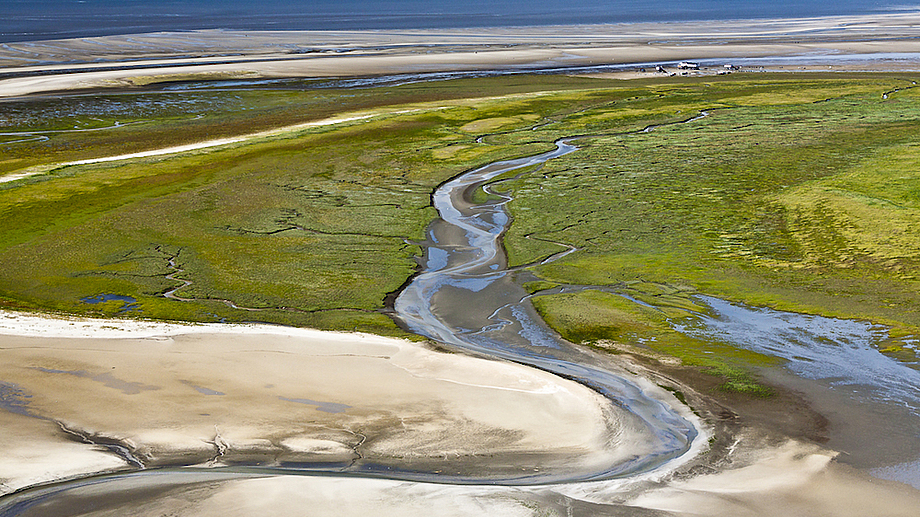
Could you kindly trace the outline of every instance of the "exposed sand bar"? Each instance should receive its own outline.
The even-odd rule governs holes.
[[[146,475],[126,476],[103,484],[87,484],[50,497],[34,505],[24,505],[15,515],[22,517],[111,517],[124,515],[190,517],[246,517],[254,515],[308,515],[312,517],[364,517],[368,515],[410,517],[456,517],[478,515],[510,517],[665,517],[686,516],[729,517],[775,517],[808,516],[859,517],[871,516],[914,517],[920,500],[916,493],[892,483],[874,481],[832,462],[831,455],[814,447],[792,442],[738,455],[726,470],[689,479],[659,481],[651,479],[536,487],[472,486],[404,482],[391,480],[338,477],[248,475],[201,469],[188,469],[165,476]],[[0,501],[0,511],[20,500],[16,495]]]
[[[663,62],[691,59],[734,59],[759,57],[856,54],[880,56],[866,68],[885,68],[883,55],[891,53],[920,53],[920,14],[775,20],[475,29],[440,31],[339,31],[239,32],[215,30],[0,44],[0,89],[0,98],[71,89],[134,86],[162,80],[179,80],[192,74],[202,78],[345,77],[401,73],[493,69],[520,69]]]
[[[433,351],[420,344],[392,338],[257,325],[181,325],[111,320],[73,320],[0,313],[0,420],[4,431],[0,436],[0,493],[41,482],[131,466],[258,463],[264,465],[323,463],[345,467],[356,461],[458,477],[482,479],[559,479],[582,476],[644,453],[642,432],[622,424],[615,408],[595,391],[547,373],[511,363]],[[90,442],[122,444],[130,453],[126,460]]]

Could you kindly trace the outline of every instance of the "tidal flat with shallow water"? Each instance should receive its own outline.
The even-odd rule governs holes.
[[[910,231],[883,238],[865,223],[885,213],[893,228],[914,225],[912,126],[917,114],[913,77],[903,75],[746,75],[647,79],[629,82],[608,79],[532,76],[482,78],[323,91],[265,87],[256,92],[230,85],[208,94],[217,112],[175,113],[118,128],[73,104],[52,124],[99,124],[105,132],[54,133],[46,140],[8,144],[18,159],[48,166],[48,170],[4,185],[8,228],[0,253],[16,257],[0,284],[6,306],[112,316],[132,300],[130,316],[211,321],[261,321],[409,335],[406,329],[484,355],[495,344],[500,356],[583,382],[574,401],[548,413],[556,416],[602,394],[600,436],[621,437],[656,419],[657,442],[636,440],[649,455],[635,457],[602,438],[614,455],[585,454],[587,469],[561,480],[547,465],[566,465],[565,453],[538,460],[531,443],[515,432],[489,432],[462,418],[452,425],[430,425],[396,407],[393,418],[357,425],[334,422],[323,438],[302,426],[314,416],[346,418],[361,405],[318,386],[292,393],[274,393],[297,385],[297,374],[282,366],[243,391],[264,391],[300,416],[264,437],[265,425],[234,429],[245,409],[193,417],[198,428],[179,445],[141,411],[130,440],[85,411],[52,430],[56,447],[69,448],[96,472],[119,467],[118,445],[143,464],[159,458],[212,470],[157,470],[75,482],[72,486],[100,493],[108,512],[125,508],[126,486],[153,480],[130,505],[142,512],[218,513],[237,497],[260,509],[278,507],[280,498],[257,497],[260,486],[298,500],[336,500],[339,513],[374,506],[403,514],[430,501],[483,505],[505,514],[532,515],[534,507],[558,513],[655,515],[711,505],[713,514],[737,514],[738,503],[756,516],[820,508],[866,513],[864,494],[884,494],[896,513],[908,515],[915,493],[895,484],[876,484],[832,459],[836,452],[785,438],[761,420],[756,426],[730,404],[754,407],[789,395],[769,373],[785,367],[807,379],[806,351],[783,357],[786,342],[767,348],[719,334],[719,310],[771,315],[796,327],[800,313],[826,314],[829,328],[860,326],[843,318],[876,321],[871,342],[857,349],[878,364],[909,364],[915,329]],[[126,403],[143,399],[162,410],[177,392],[212,404],[233,394],[225,379],[193,369],[165,384],[101,366],[90,368],[73,358],[30,359],[28,373],[60,387],[120,391]],[[338,122],[259,134],[222,146],[172,155],[55,167],[55,158],[95,152],[106,142],[149,148],[175,141],[176,127],[241,134],[250,119],[280,126],[339,112]],[[3,380],[9,408],[35,425],[54,424],[55,410],[23,380]],[[66,483],[3,498],[9,512],[74,511],[77,491],[55,503],[48,494],[68,491]],[[291,477],[278,464],[302,468],[325,454],[345,476]],[[179,500],[172,475],[196,482],[229,476],[214,498],[200,491]],[[460,444],[494,447],[510,443],[508,461],[480,458]],[[375,498],[342,508],[336,492],[360,486]],[[471,487],[489,465],[508,488]],[[369,439],[374,426],[392,426],[413,440]],[[438,195],[468,172],[493,171],[452,194]],[[620,353],[595,355],[566,342],[542,325],[538,314],[572,342]],[[354,475],[411,479],[423,470],[426,484],[355,479]],[[578,151],[553,153],[555,140],[577,137]],[[885,467],[867,446],[858,467]],[[853,347],[817,340],[816,351],[845,352]],[[400,314],[429,312],[425,327]],[[373,451],[393,455],[390,465],[369,459]],[[187,90],[143,93],[181,98]],[[625,402],[625,393],[636,393],[646,406]],[[105,93],[95,92],[89,103],[105,103]],[[729,488],[737,494],[731,502],[718,494]],[[531,294],[517,283],[541,283]],[[18,99],[18,108],[27,113],[31,99]],[[738,301],[774,309],[743,309]],[[238,353],[265,355],[265,346]],[[118,91],[119,102],[130,102],[131,93]],[[711,325],[689,330],[692,319]],[[829,389],[856,383],[828,381]],[[480,413],[490,422],[503,412]],[[610,406],[627,411],[611,419]],[[414,288],[425,294],[408,304]],[[282,373],[290,383],[269,382]]]

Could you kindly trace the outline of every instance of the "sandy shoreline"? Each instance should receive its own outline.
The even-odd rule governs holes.
[[[165,156],[222,147],[255,140],[318,127],[364,121],[382,114],[398,114],[408,112],[402,109],[401,111],[373,111],[342,117],[334,117],[261,132],[242,135],[237,137],[208,140],[196,143],[139,152],[44,165],[31,168],[17,173],[0,176],[0,183],[10,182],[45,173],[56,168],[77,165],[83,165],[153,157]]]
[[[71,515],[70,504],[86,504],[87,496],[100,510],[79,515],[108,515],[106,507],[121,514],[222,516],[293,511],[307,503],[319,515],[469,515],[486,510],[503,515],[533,516],[536,507],[551,515],[595,515],[628,510],[636,515],[806,515],[822,508],[837,516],[866,515],[873,512],[909,516],[920,503],[920,492],[898,484],[876,480],[833,462],[835,453],[801,442],[780,439],[753,429],[742,430],[726,453],[691,456],[669,468],[628,479],[555,485],[552,475],[577,475],[624,454],[641,453],[642,439],[611,414],[604,399],[587,388],[540,371],[513,364],[433,351],[419,344],[385,337],[260,325],[178,324],[129,320],[94,320],[0,311],[0,421],[5,432],[0,437],[0,495],[36,484],[97,473],[137,470],[137,462],[146,466],[197,465],[180,476],[200,476],[209,488],[202,493],[195,484],[154,490],[155,498],[129,495],[142,483],[160,483],[161,476],[125,478],[78,496],[63,495],[21,515]],[[322,478],[268,474],[238,476],[212,467],[252,464],[275,466],[322,463],[344,466],[356,461],[420,469],[443,475],[499,476],[547,474],[548,484],[533,488],[464,486],[342,477]],[[131,451],[127,459],[100,445],[116,443]]]
[[[5,44],[0,49],[0,98],[93,88],[135,87],[153,82],[186,79],[242,78],[249,79],[290,77],[311,78],[348,77],[409,73],[478,70],[515,70],[610,65],[668,63],[684,60],[717,60],[729,63],[738,59],[832,56],[831,69],[903,69],[906,65],[920,68],[920,14],[908,13],[895,15],[777,20],[517,28],[435,31],[337,31],[243,32],[213,30],[182,33],[164,33]],[[840,56],[861,56],[848,61]]]

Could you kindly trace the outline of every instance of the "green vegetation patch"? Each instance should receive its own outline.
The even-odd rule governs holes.
[[[681,119],[646,130],[613,125],[607,132],[578,140],[581,150],[550,162],[539,171],[508,182],[515,200],[509,204],[516,222],[504,238],[512,264],[530,264],[561,249],[554,242],[579,248],[559,261],[532,268],[546,282],[611,286],[631,282],[684,286],[727,299],[787,310],[869,320],[915,330],[920,326],[920,305],[917,298],[916,165],[920,104],[912,90],[882,95],[912,82],[909,78],[878,75],[843,77],[810,76],[800,80],[771,77],[715,82],[649,86]],[[591,109],[578,113],[581,126],[593,127]],[[705,111],[706,115],[695,119],[686,115]]]
[[[539,141],[502,145],[480,143],[471,131],[481,119],[489,129],[526,129],[544,116],[533,112],[533,95],[511,88],[505,95],[457,101],[466,90],[450,83],[438,94],[452,99],[432,103],[432,88],[408,90],[381,89],[375,92],[378,109],[362,120],[307,128],[218,149],[167,156],[55,168],[50,173],[1,185],[0,197],[0,258],[6,266],[0,273],[0,296],[5,306],[92,315],[209,321],[256,321],[390,333],[399,332],[383,312],[386,295],[398,289],[416,269],[417,244],[435,213],[430,204],[431,191],[449,178],[486,162],[541,153],[552,146]],[[192,93],[191,97],[213,95],[228,107],[214,116],[230,123],[241,101],[263,111],[298,93],[276,92]],[[565,87],[556,93],[555,103],[541,103],[547,116],[583,102],[582,91]],[[155,130],[145,143],[156,142],[162,130],[178,122],[166,107],[147,126]],[[121,151],[107,147],[114,132],[79,133],[102,152]],[[103,294],[137,299],[128,311],[123,302],[85,303]],[[289,121],[304,109],[296,105],[282,118]],[[464,146],[463,152],[435,154],[452,146]],[[93,100],[93,109],[105,103],[105,95]],[[358,90],[351,95],[368,99],[372,95]],[[334,95],[312,92],[306,98]]]
[[[778,364],[774,358],[737,348],[725,343],[688,336],[674,329],[674,323],[692,322],[690,313],[675,308],[671,299],[665,298],[661,306],[640,303],[632,296],[642,292],[625,287],[623,294],[588,290],[577,293],[540,296],[534,298],[534,306],[549,325],[570,341],[589,345],[607,351],[628,351],[658,359],[664,356],[677,358],[685,365],[698,367],[723,379],[720,389],[760,396],[769,395],[769,389],[759,384],[749,372],[751,366],[766,366]],[[694,304],[688,299],[678,304]]]

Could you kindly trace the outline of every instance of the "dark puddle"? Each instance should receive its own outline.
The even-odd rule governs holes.
[[[32,367],[32,369],[46,373],[71,375],[77,377],[89,379],[96,382],[102,383],[104,386],[118,390],[128,395],[138,394],[144,391],[160,390],[159,386],[146,385],[142,383],[122,380],[115,377],[110,373],[95,374],[84,370],[59,370],[40,367]]]
[[[130,311],[141,311],[136,298],[130,297],[130,296],[110,294],[100,294],[95,296],[85,297],[80,299],[82,302],[90,304],[97,304],[112,301],[120,301],[124,303],[118,311],[118,313],[122,313]]]
[[[352,407],[345,404],[328,402],[316,401],[308,399],[296,398],[290,398],[279,396],[278,398],[284,401],[307,405],[316,406],[316,410],[334,414],[343,413],[348,409]]]
[[[190,387],[199,393],[204,395],[211,396],[224,396],[225,393],[200,386],[196,385],[189,381],[185,380],[181,380],[182,383]]]
[[[31,417],[35,416],[29,411],[28,407],[31,397],[17,385],[12,383],[0,382],[0,408],[12,413]]]

